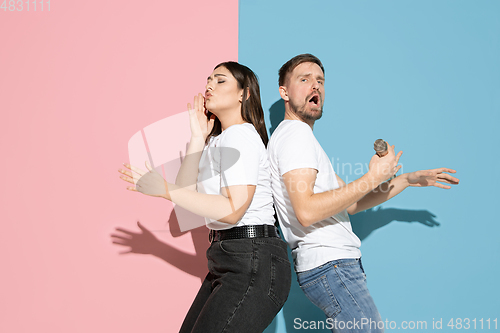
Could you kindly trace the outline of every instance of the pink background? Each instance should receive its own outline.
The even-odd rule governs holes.
[[[183,111],[196,93],[203,92],[206,78],[217,63],[228,60],[237,60],[238,4],[237,0],[176,2],[156,1],[63,1],[51,0],[51,11],[0,12],[0,109],[2,113],[1,149],[3,186],[0,196],[2,223],[0,250],[2,272],[0,287],[0,332],[172,332],[177,331],[206,271],[204,252],[208,245],[205,228],[201,228],[185,233],[178,231],[170,202],[127,191],[117,171],[128,158],[127,143],[131,136],[151,123]],[[119,254],[130,248],[113,244],[111,234],[120,234],[115,228],[138,232],[137,220],[153,233],[133,237],[133,251],[140,253]]]

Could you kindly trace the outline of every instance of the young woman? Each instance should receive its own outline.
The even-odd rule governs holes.
[[[130,171],[120,170],[123,179],[133,184],[132,170],[142,176],[135,186],[127,189],[167,199],[205,218],[210,231],[210,246],[207,253],[209,271],[183,323],[180,332],[218,333],[223,332],[262,332],[271,322],[286,301],[291,284],[291,271],[285,243],[280,238],[275,227],[273,200],[271,193],[269,165],[265,146],[268,141],[260,98],[260,92],[257,78],[249,68],[235,62],[227,62],[217,65],[207,80],[205,98],[200,94],[194,98],[193,108],[188,104],[190,110],[191,140],[175,184],[168,183],[149,166],[147,173],[129,165],[125,165]]]

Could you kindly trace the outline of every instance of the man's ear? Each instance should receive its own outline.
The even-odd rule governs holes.
[[[289,99],[287,89],[285,86],[280,86],[279,89],[280,94],[281,98],[285,101],[289,101]]]

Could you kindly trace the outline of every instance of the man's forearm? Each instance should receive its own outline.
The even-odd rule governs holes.
[[[320,193],[314,194],[300,205],[305,209],[299,209],[295,211],[300,223],[305,226],[309,226],[328,217],[332,216],[341,212],[356,203],[373,190],[378,185],[377,181],[372,178],[367,173],[364,176],[346,185],[336,189]]]
[[[354,204],[347,209],[348,213],[352,215],[378,205],[390,199],[400,193],[409,186],[407,178],[407,174],[403,174],[387,182],[382,183],[376,188],[372,191],[367,194]]]

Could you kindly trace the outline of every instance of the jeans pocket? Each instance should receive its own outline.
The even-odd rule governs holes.
[[[246,239],[235,239],[233,240],[227,240],[219,241],[219,246],[222,251],[226,254],[233,255],[246,256],[250,257],[253,253],[253,247],[252,242]]]
[[[366,274],[364,270],[364,268],[362,264],[361,257],[359,260],[359,264],[362,272],[363,274],[364,279],[366,282]]]
[[[281,308],[287,300],[291,285],[291,266],[289,260],[280,257],[273,254],[271,254],[271,275],[270,273],[271,280],[270,287],[268,295],[279,308]]]
[[[333,293],[327,278],[325,275],[320,277],[307,284],[300,286],[303,291],[307,297],[311,302],[322,310],[330,318],[334,318],[341,312],[341,308]]]

